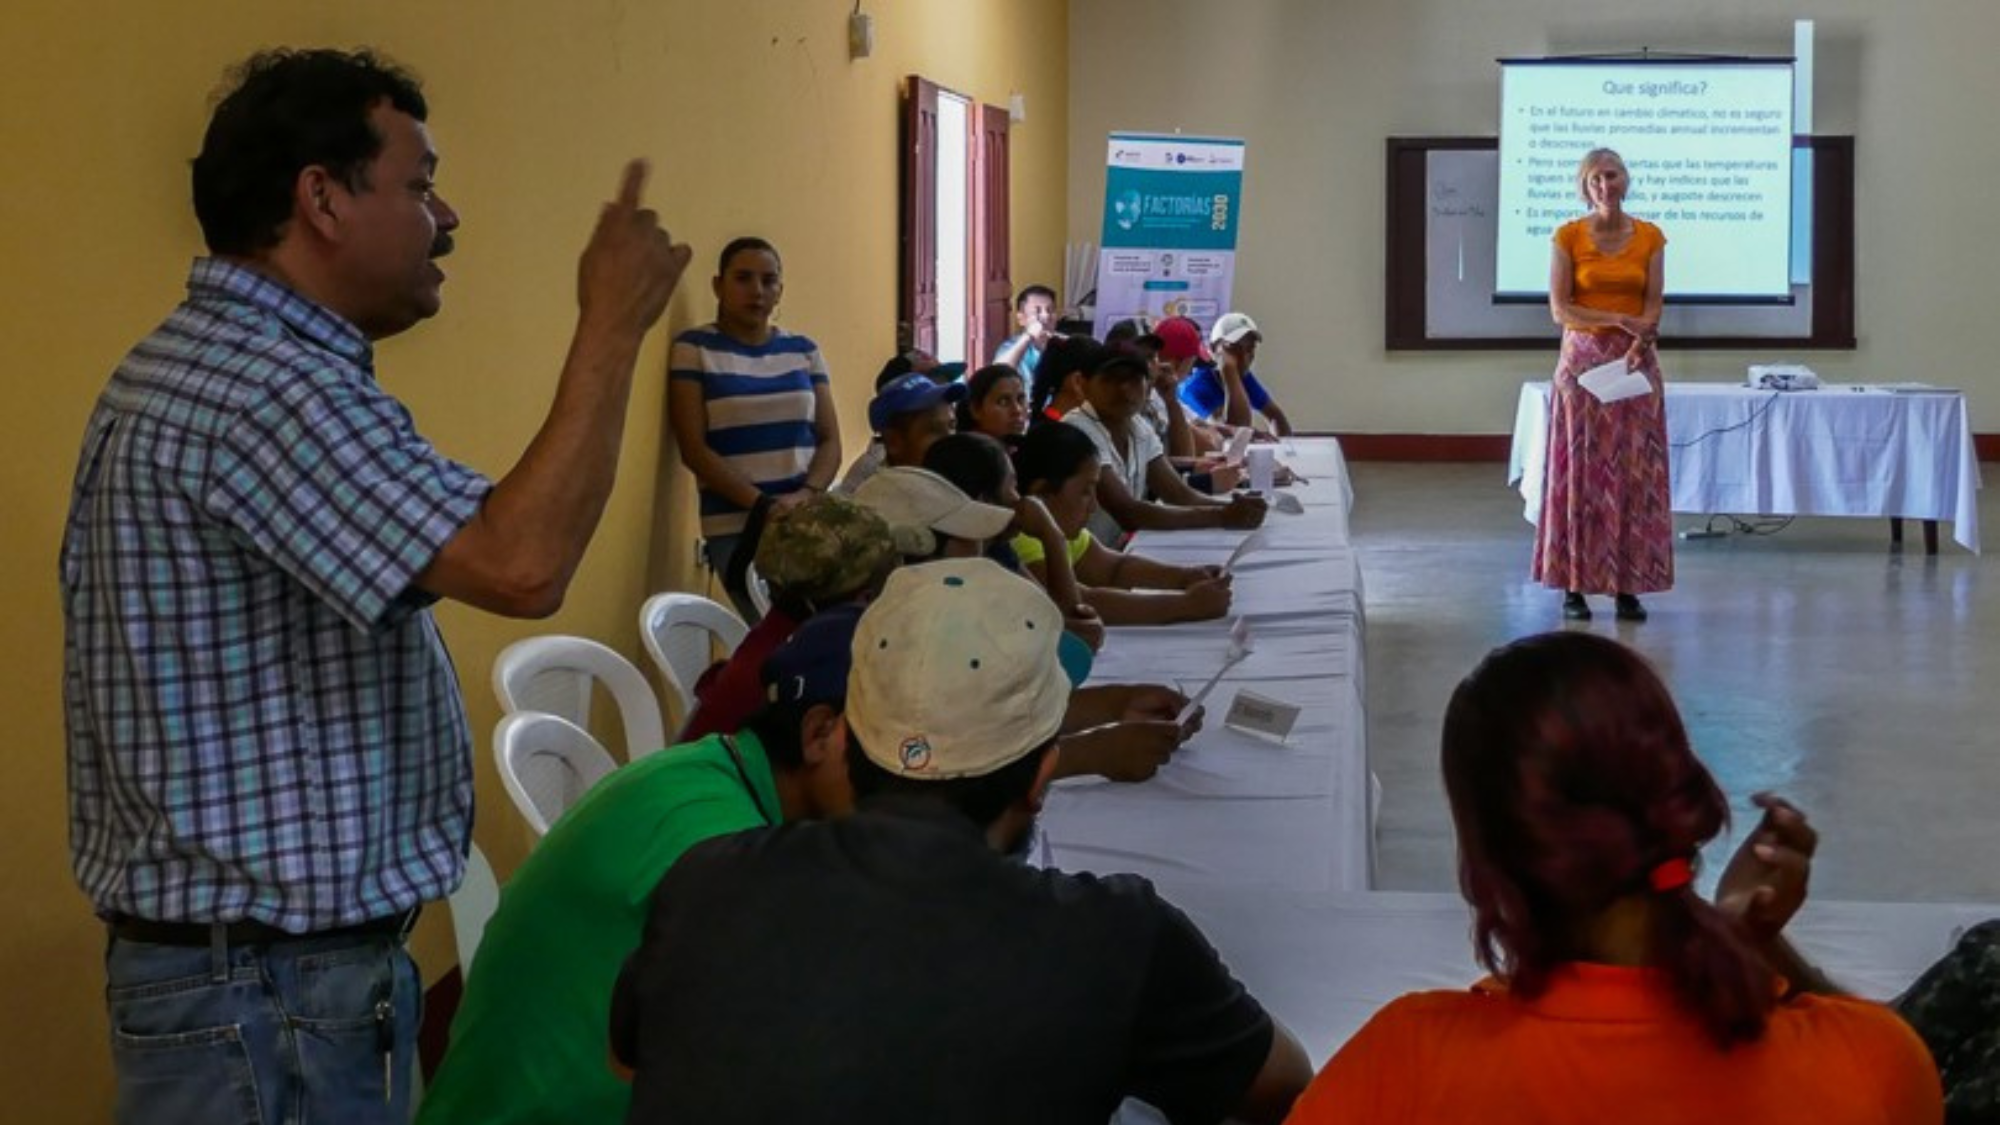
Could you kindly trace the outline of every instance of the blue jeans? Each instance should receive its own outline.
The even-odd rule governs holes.
[[[412,1114],[411,1082],[421,1007],[421,982],[415,965],[395,936],[299,938],[263,946],[197,948],[112,939],[106,955],[107,991],[116,1091],[115,1120],[122,1125],[177,1125],[198,1123],[274,1125],[406,1125]]]
[[[728,590],[723,580],[743,538],[741,534],[731,534],[704,537],[704,552],[707,564],[718,584],[725,585],[725,592],[739,616],[747,622],[754,623],[759,619],[760,615],[755,606],[747,597]]]

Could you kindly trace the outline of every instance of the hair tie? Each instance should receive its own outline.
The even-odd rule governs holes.
[[[1664,861],[1652,868],[1649,874],[1649,881],[1652,888],[1656,893],[1668,893],[1687,886],[1693,881],[1693,870],[1689,858],[1678,857]]]

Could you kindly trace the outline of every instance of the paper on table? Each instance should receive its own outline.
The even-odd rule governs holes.
[[[1291,515],[1303,515],[1305,511],[1303,503],[1298,496],[1289,492],[1278,490],[1271,494],[1271,505],[1278,512]]]
[[[1185,725],[1225,674],[1249,655],[1252,650],[1249,626],[1246,620],[1240,617],[1231,626],[1230,639],[1221,664],[1214,673],[1188,701],[1176,716],[1175,723]]]
[[[1607,404],[1650,393],[1652,385],[1644,376],[1629,369],[1624,358],[1620,357],[1588,370],[1577,377],[1577,383],[1600,401]]]
[[[1239,543],[1223,566],[1223,575],[1229,575],[1244,556],[1265,546],[1267,539],[1264,531],[1260,529],[1249,534]]]

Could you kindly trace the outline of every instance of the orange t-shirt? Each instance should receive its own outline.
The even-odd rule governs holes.
[[[1573,963],[1558,972],[1544,996],[1521,1002],[1490,978],[1467,992],[1410,993],[1383,1008],[1320,1072],[1286,1120],[1303,1125],[1368,1122],[1374,1125],[1602,1125],[1674,1125],[1743,1122],[1758,1125],[1935,1125],[1943,1120],[1940,1075],[1920,1038],[1884,1006],[1859,1000],[1806,996],[1779,1004],[1760,1039],[1723,1052],[1678,1004],[1658,971]]]
[[[1667,244],[1663,232],[1653,223],[1633,218],[1634,233],[1619,253],[1607,255],[1599,251],[1590,231],[1590,219],[1584,217],[1561,226],[1553,235],[1554,244],[1563,250],[1572,264],[1572,301],[1583,308],[1635,317],[1643,313],[1651,259]]]

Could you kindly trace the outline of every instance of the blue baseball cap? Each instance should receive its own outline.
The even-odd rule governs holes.
[[[850,671],[852,642],[865,605],[851,601],[816,612],[765,660],[761,671],[768,701],[795,704],[802,708],[820,704],[844,705]]]
[[[930,409],[941,403],[955,404],[965,397],[968,388],[962,383],[939,384],[924,374],[913,373],[902,377],[879,389],[868,408],[869,425],[876,434],[882,433],[896,415]]]

